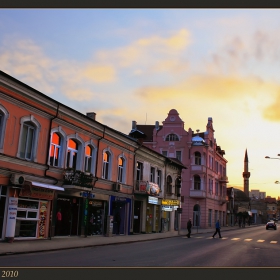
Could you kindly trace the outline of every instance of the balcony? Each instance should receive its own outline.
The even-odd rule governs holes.
[[[206,167],[202,165],[191,165],[191,171],[200,172],[206,172]]]
[[[220,176],[219,178],[219,182],[222,183],[228,183],[228,177],[226,176]]]
[[[220,205],[222,205],[228,202],[227,197],[225,196],[221,197],[220,196],[219,200],[218,200]]]
[[[190,197],[193,198],[206,198],[206,191],[204,190],[197,190],[191,189],[190,192]]]
[[[159,186],[155,183],[146,181],[136,180],[135,183],[135,191],[140,193],[147,194],[151,195],[158,196],[161,190],[160,190]]]
[[[79,186],[87,188],[92,188],[93,184],[93,180],[94,176],[90,173],[85,173],[81,171],[70,169],[69,170],[65,170],[64,175],[64,180],[63,185],[72,185]]]

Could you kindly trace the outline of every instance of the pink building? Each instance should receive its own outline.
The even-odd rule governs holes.
[[[181,217],[181,224],[182,228],[186,228],[188,219],[192,217],[194,228],[210,228],[215,226],[215,221],[219,218],[221,225],[225,225],[226,219],[226,204],[227,200],[226,185],[228,181],[226,174],[226,167],[227,161],[224,157],[225,151],[218,146],[214,135],[213,121],[211,117],[208,118],[205,132],[200,132],[196,129],[196,133],[190,128],[186,131],[184,128],[184,122],[179,116],[178,112],[174,109],[169,111],[167,118],[163,121],[161,126],[157,120],[154,125],[137,125],[136,122],[132,122],[137,126],[137,130],[141,131],[146,135],[143,144],[166,156],[178,159],[188,168],[182,171],[182,185],[181,198],[183,211]]]

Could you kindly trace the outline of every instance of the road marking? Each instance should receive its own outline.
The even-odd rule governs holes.
[[[223,237],[220,239],[224,239],[224,240],[229,238],[227,237]]]
[[[198,237],[194,237],[198,239],[205,238],[202,236],[203,237],[200,236]]]
[[[244,241],[249,242],[253,239],[244,239]]]
[[[265,241],[266,240],[258,240],[256,241],[261,243]]]
[[[233,238],[230,240],[239,240],[241,238]]]
[[[278,242],[276,241],[272,241],[269,243],[275,244]]]
[[[207,237],[209,238],[205,238],[208,239],[213,239],[213,237]]]

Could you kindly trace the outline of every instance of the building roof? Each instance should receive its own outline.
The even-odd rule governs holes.
[[[153,131],[155,127],[155,125],[138,125],[137,123],[137,130],[141,131],[142,132],[146,135],[145,142],[152,142],[153,140]],[[162,129],[162,125],[160,125],[158,131]]]

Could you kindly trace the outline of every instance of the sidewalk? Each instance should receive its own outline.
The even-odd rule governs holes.
[[[52,239],[29,240],[16,240],[12,243],[0,242],[0,256],[6,255],[48,251],[53,251],[58,250],[79,248],[97,246],[137,242],[159,239],[169,238],[173,237],[184,236],[188,233],[186,229],[182,229],[178,234],[178,231],[161,233],[141,234],[128,235],[124,236],[121,235],[109,237],[101,236],[90,236],[86,237],[82,236],[74,236],[52,237]],[[201,229],[194,227],[192,229],[192,235],[201,234],[209,234],[209,236],[214,233],[215,229],[214,228],[206,229]],[[245,229],[238,226],[228,227],[221,227],[221,233],[231,230],[245,230],[252,227],[261,226],[265,226],[261,224],[262,225],[256,225],[246,226]]]

